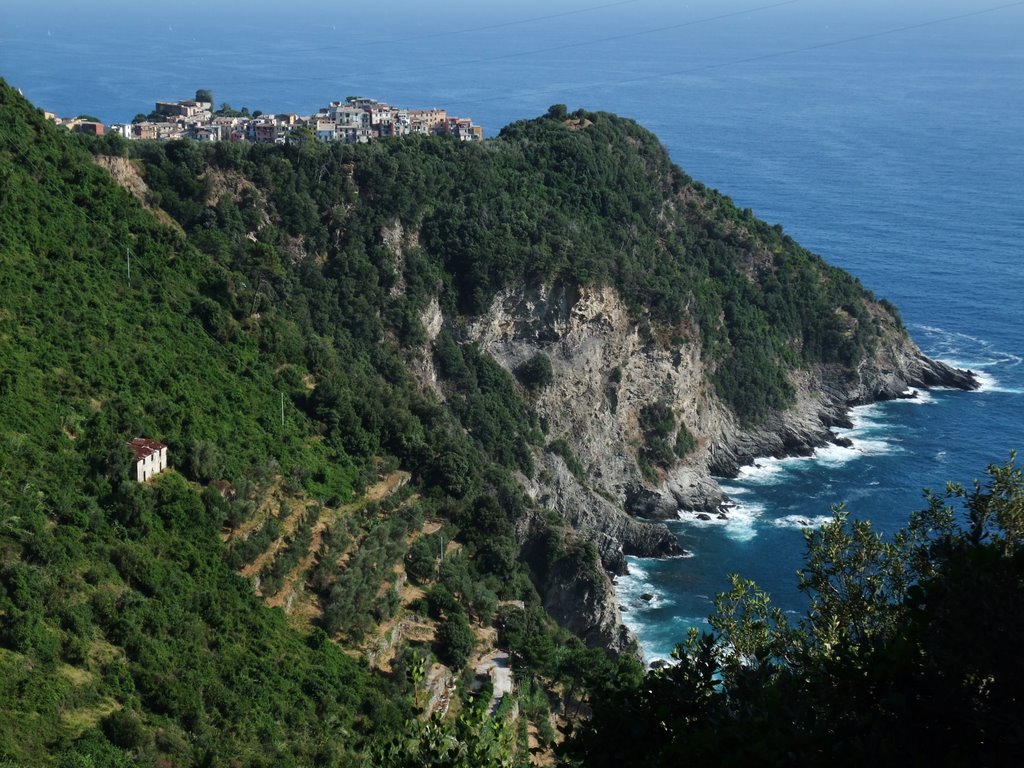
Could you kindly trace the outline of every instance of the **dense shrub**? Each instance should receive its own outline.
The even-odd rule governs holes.
[[[516,375],[526,388],[531,391],[535,391],[545,388],[554,381],[554,373],[550,358],[543,352],[539,352],[516,368]]]
[[[465,666],[475,645],[473,634],[465,614],[460,611],[456,611],[447,617],[438,628],[437,639],[437,651],[440,658],[455,669],[460,669]]]

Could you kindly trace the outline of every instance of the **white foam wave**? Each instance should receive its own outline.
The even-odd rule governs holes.
[[[834,445],[823,446],[815,450],[813,457],[819,464],[831,467],[838,467],[867,455],[877,455],[891,453],[897,450],[896,446],[884,439],[865,439],[852,436],[852,431],[848,431],[847,434],[836,434],[850,440],[852,444],[848,446]]]
[[[934,403],[934,398],[930,391],[916,388],[909,388],[903,393],[904,397],[895,400],[890,402],[912,405],[925,405]]]
[[[644,619],[644,614],[658,606],[674,605],[674,601],[668,598],[654,586],[649,577],[649,571],[645,567],[641,558],[627,557],[629,574],[616,578],[615,583],[616,597],[621,609],[621,617],[624,624],[637,637],[646,658],[657,658],[660,654],[652,637],[655,627]]]
[[[687,550],[682,552],[681,554],[669,555],[665,556],[661,559],[670,560],[689,559],[695,557],[695,553]]]
[[[639,581],[645,581],[649,574],[647,569],[643,566],[641,558],[631,557],[627,557],[627,562],[628,572],[626,575],[618,576],[615,583],[619,585]]]
[[[1004,386],[999,382],[995,376],[985,371],[973,371],[978,380],[980,385],[978,392],[992,392],[1014,394],[1024,394],[1024,389]]]
[[[730,497],[748,495],[752,493],[752,489],[746,487],[725,482],[720,482],[720,486]]]
[[[828,515],[815,516],[811,517],[800,515],[788,515],[771,521],[773,525],[780,528],[787,528],[801,530],[811,528],[817,528],[833,520],[832,516]]]
[[[630,575],[618,577],[615,582],[615,589],[617,598],[623,613],[624,621],[629,614],[638,614],[651,609],[675,605],[675,601],[663,592],[659,591],[647,577],[646,572],[636,568],[630,563]]]
[[[838,434],[851,433],[855,434],[876,429],[886,429],[889,425],[885,419],[885,413],[882,409],[882,402],[873,402],[866,406],[854,406],[850,411],[850,422],[854,426],[849,429],[839,428],[832,430]]]
[[[628,570],[627,574],[616,578],[614,584],[619,603],[627,608],[627,612],[639,611],[660,606],[666,606],[675,605],[674,601],[656,588],[650,577],[649,571],[642,563],[642,558],[627,557]]]
[[[737,480],[754,485],[775,485],[782,481],[784,472],[784,463],[788,460],[768,457],[756,459],[753,464],[741,467],[737,475]]]
[[[992,391],[998,388],[998,381],[995,376],[987,372],[980,371],[976,371],[975,375],[978,380],[980,385],[979,390],[983,392],[988,391]]]
[[[977,373],[977,369],[993,368],[998,366],[1009,367],[1019,366],[1024,360],[1021,355],[999,349],[990,341],[971,335],[926,325],[918,325],[913,328],[928,338],[924,346],[931,356],[954,367],[969,369]]]
[[[840,466],[863,456],[889,453],[899,450],[890,434],[893,425],[887,421],[881,403],[852,407],[849,416],[853,428],[833,428],[833,434],[851,441],[850,445],[829,444],[816,448],[810,456],[796,456],[780,458],[760,457],[751,464],[740,468],[732,484],[722,483],[722,487],[730,496],[748,494],[758,486],[773,486],[786,481],[789,472],[809,463],[816,463],[832,467]],[[902,403],[925,404],[933,402],[931,394],[926,391],[915,390],[917,397],[897,400]]]
[[[723,529],[727,536],[735,541],[744,542],[752,540],[756,535],[756,522],[765,509],[763,505],[752,503],[737,503],[718,513],[697,512],[686,510],[679,510],[678,515],[680,520],[685,523],[700,527],[719,527]]]

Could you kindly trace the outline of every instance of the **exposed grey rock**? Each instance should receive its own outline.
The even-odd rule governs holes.
[[[553,285],[511,290],[498,295],[487,313],[451,329],[463,342],[476,342],[510,372],[541,351],[551,360],[555,381],[534,395],[534,408],[547,425],[549,440],[565,439],[585,471],[582,480],[572,475],[559,455],[538,450],[536,476],[522,480],[533,501],[555,512],[582,536],[596,545],[605,574],[589,574],[592,584],[578,574],[558,574],[558,589],[541,589],[547,606],[564,624],[590,641],[597,637],[619,649],[631,646],[622,636],[619,612],[609,575],[625,573],[625,555],[662,556],[681,552],[675,537],[663,524],[642,520],[677,519],[680,509],[698,511],[705,520],[726,510],[727,499],[714,477],[730,477],[758,457],[805,455],[828,443],[845,444],[831,429],[850,426],[849,407],[902,396],[912,387],[948,386],[969,389],[978,387],[974,375],[928,359],[880,307],[871,307],[888,330],[874,353],[852,370],[826,365],[791,372],[796,404],[753,427],[743,425],[713,390],[696,328],[675,329],[688,339],[677,346],[659,343],[632,318],[614,288],[584,288],[562,281]],[[658,402],[667,404],[695,437],[697,445],[687,456],[652,481],[642,474],[636,458],[642,439],[638,419],[642,407]],[[432,306],[423,318],[432,338],[440,327],[439,310]],[[427,361],[417,373],[428,386],[437,382]]]
[[[585,547],[579,548],[577,544],[585,540],[579,533],[567,531],[567,549],[577,549],[577,554],[555,558],[553,562],[546,561],[538,588],[544,608],[560,624],[576,634],[590,646],[607,648],[614,653],[639,655],[639,646],[633,634],[623,625],[613,583],[599,563],[587,560]],[[521,522],[523,528],[519,533],[527,553],[535,547],[537,541],[543,539],[548,524],[538,515]]]

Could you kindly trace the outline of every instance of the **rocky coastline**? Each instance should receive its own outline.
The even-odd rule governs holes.
[[[623,652],[637,652],[637,644],[624,627],[611,579],[626,572],[625,556],[662,557],[683,554],[676,538],[661,521],[676,518],[682,509],[710,516],[728,515],[729,500],[715,479],[734,477],[742,467],[764,457],[806,456],[826,444],[844,444],[832,428],[852,426],[848,412],[854,406],[913,396],[914,390],[935,387],[977,389],[975,375],[927,358],[883,307],[872,306],[885,330],[873,353],[858,362],[855,370],[825,365],[790,372],[797,402],[754,427],[745,427],[715,393],[697,340],[673,345],[658,342],[633,318],[613,287],[586,288],[564,282],[500,293],[487,313],[463,323],[450,324],[435,305],[423,319],[431,339],[444,325],[464,342],[477,344],[511,371],[540,352],[551,360],[555,381],[535,395],[533,406],[546,424],[548,439],[565,439],[585,473],[575,476],[558,453],[538,450],[536,474],[521,481],[535,503],[556,513],[582,539],[594,543],[602,566],[587,578],[565,573],[552,574],[540,590],[550,614],[591,643]],[[696,439],[695,450],[653,479],[642,472],[637,459],[639,410],[654,402],[667,403]],[[426,385],[438,381],[428,358],[417,372]]]

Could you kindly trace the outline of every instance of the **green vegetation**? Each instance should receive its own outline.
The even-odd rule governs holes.
[[[696,447],[696,439],[684,423],[680,422],[678,426],[674,448],[676,454],[679,458],[683,458]]]
[[[669,405],[660,401],[641,407],[638,420],[644,443],[639,457],[641,469],[649,476],[654,476],[653,467],[668,468],[675,463],[677,457],[681,457],[696,444],[684,424],[678,430],[674,450],[670,441],[672,433],[676,431],[676,422],[674,413]]]
[[[475,346],[459,346],[445,332],[438,337],[435,347],[435,358],[439,371],[446,379],[452,394],[449,400],[449,407],[480,449],[486,452],[498,463],[510,469],[518,469],[530,476],[533,471],[533,460],[528,446],[539,442],[536,417],[525,405],[517,394],[512,378],[492,357],[481,354]]]
[[[586,475],[585,470],[566,439],[559,438],[549,443],[546,450],[561,457],[570,471],[576,478],[582,482],[586,480]]]
[[[468,620],[464,612],[455,609],[450,615],[446,616],[438,631],[438,644],[440,657],[454,669],[459,670],[465,666],[474,646],[474,640]]]
[[[405,673],[437,655],[458,668],[474,647],[473,627],[494,626],[526,686],[527,715],[550,738],[545,704],[578,715],[602,701],[628,701],[642,677],[637,661],[590,649],[551,622],[531,580],[600,567],[597,552],[533,506],[518,483],[546,442],[528,394],[553,383],[551,360],[539,354],[512,376],[479,348],[460,342],[463,316],[485,310],[499,292],[533,280],[617,286],[650,344],[698,333],[719,394],[749,423],[790,402],[786,370],[815,362],[853,366],[885,320],[855,281],[675,169],[654,137],[631,122],[606,114],[553,110],[542,119],[514,124],[482,146],[425,137],[355,146],[150,143],[72,135],[49,124],[7,85],[0,85],[0,758],[27,765],[503,765],[526,759],[523,738],[464,699],[459,717],[422,716],[422,677]],[[437,644],[400,648],[391,675],[374,671],[351,651],[403,608],[397,589],[400,564],[426,593],[422,608],[437,624]],[[642,413],[645,461],[663,468],[692,449],[693,437],[663,403]],[[144,485],[129,481],[126,440],[140,434],[168,443],[173,470]],[[292,586],[313,604],[305,625],[265,606],[238,570],[258,574],[265,595]],[[89,154],[126,157],[148,187],[141,202],[114,183]],[[414,478],[408,489],[373,503],[363,493],[398,466]],[[451,321],[430,345],[420,318],[436,299]],[[437,366],[440,396],[418,384],[409,369],[427,354]],[[584,472],[564,439],[549,445],[580,478]],[[437,533],[424,534],[424,520],[441,521]]]
[[[292,571],[306,553],[312,540],[312,527],[321,512],[320,508],[314,507],[302,515],[293,534],[285,539],[284,546],[271,561],[266,564],[260,573],[260,589],[263,595],[273,595],[280,591],[288,574]]]
[[[239,111],[231,107],[227,102],[223,102],[218,109],[213,110],[213,115],[220,117],[248,117],[250,114],[248,107],[243,106]]]
[[[811,603],[804,617],[795,626],[754,583],[734,577],[732,590],[718,598],[709,633],[693,632],[675,654],[678,663],[595,701],[594,717],[577,730],[565,749],[568,764],[591,766],[669,766],[684,760],[730,765],[1009,765],[1017,761],[1021,747],[1019,684],[1024,668],[1016,643],[1024,628],[1024,549],[1024,475],[1011,463],[989,468],[987,482],[969,489],[951,485],[943,495],[928,495],[928,508],[912,517],[908,528],[887,540],[839,508],[833,522],[806,534],[808,550],[799,585]]]
[[[391,573],[393,565],[406,554],[405,536],[423,520],[416,509],[409,508],[380,520],[372,519],[376,510],[368,511],[366,526],[369,532],[343,567],[328,566],[318,580],[323,608],[322,628],[331,636],[342,632],[349,641],[359,642],[387,612],[382,610],[386,602],[379,594],[381,585]],[[341,553],[334,548],[322,557],[322,562],[336,563]]]
[[[277,540],[281,532],[279,518],[269,517],[258,530],[250,534],[247,538],[233,541],[229,547],[225,555],[228,564],[234,569],[239,569],[246,564],[253,561],[268,548],[271,543]]]
[[[238,306],[224,305],[223,287],[208,286],[201,311],[214,335],[235,333],[244,308],[261,307],[260,325],[280,344],[296,339],[262,314],[289,315],[301,339],[344,327],[356,344],[391,333],[405,345],[423,343],[419,316],[435,296],[449,313],[485,311],[498,291],[530,281],[563,280],[616,286],[652,339],[676,335],[651,329],[698,328],[717,390],[745,422],[755,422],[793,399],[785,371],[795,366],[823,363],[851,366],[872,346],[882,323],[897,323],[889,308],[869,310],[869,295],[853,278],[800,248],[777,226],[769,226],[676,169],[654,136],[630,121],[604,113],[577,112],[568,117],[580,123],[570,131],[556,109],[544,118],[511,124],[493,141],[474,146],[427,136],[353,146],[303,143],[290,147],[132,143],[130,148],[143,159],[152,194],[213,260],[231,272],[234,286],[245,284]],[[539,357],[523,366],[524,383],[532,389],[550,382],[549,362]],[[397,253],[383,241],[385,230],[410,234]],[[314,256],[326,259],[322,269],[313,265]]]
[[[437,577],[439,561],[444,550],[445,542],[444,536],[438,534],[418,537],[410,547],[406,557],[405,566],[407,575],[415,584],[424,584]]]
[[[532,392],[545,388],[554,381],[554,375],[552,365],[549,357],[543,353],[538,352],[531,358],[516,369],[516,375],[527,389]]]
[[[399,609],[391,568],[406,557],[406,540],[428,514],[448,521],[465,554],[445,559],[437,574],[467,619],[487,623],[501,598],[538,601],[518,552],[513,524],[528,508],[509,468],[528,470],[536,429],[512,377],[478,350],[458,350],[467,377],[449,409],[420,392],[406,370],[400,340],[416,338],[415,301],[390,297],[395,278],[393,255],[355,241],[341,245],[304,196],[283,194],[279,185],[305,191],[317,172],[273,153],[252,160],[226,144],[211,155],[192,145],[139,147],[150,204],[173,215],[162,222],[93,163],[87,151],[122,155],[124,142],[88,139],[56,129],[5,84],[0,84],[0,599],[0,755],[18,765],[359,765],[395,734],[418,732],[413,697],[403,679],[370,671],[318,629],[298,633],[280,611],[268,609],[235,570],[252,563],[280,539],[285,515],[265,512],[272,493],[317,501],[262,573],[265,591],[274,591],[308,553],[313,520],[358,497],[385,470],[400,463],[418,477],[421,505],[403,506],[406,494],[326,526],[318,561],[303,575],[321,602],[323,627],[355,639]],[[165,441],[175,470],[143,486],[129,480],[126,440],[139,434]],[[342,172],[314,189],[318,204],[339,214],[356,193]],[[433,279],[423,259],[406,259],[406,285]],[[264,192],[233,167],[236,161],[267,187]],[[224,545],[219,534],[247,529]],[[457,631],[449,647],[465,650]]]

